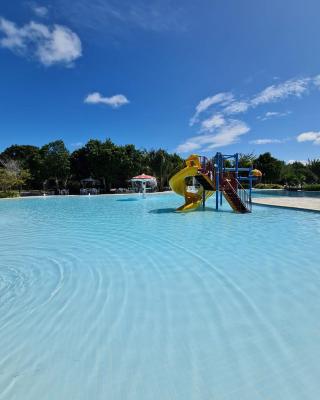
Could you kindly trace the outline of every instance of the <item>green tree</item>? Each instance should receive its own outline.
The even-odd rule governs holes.
[[[239,167],[245,168],[249,168],[253,166],[256,160],[256,155],[255,157],[254,153],[240,153],[239,156]]]
[[[151,150],[148,155],[148,164],[153,174],[158,178],[159,188],[161,190],[163,190],[165,186],[168,186],[170,177],[171,177],[172,173],[183,166],[183,160],[176,154],[171,155],[166,151],[162,149],[157,150]]]
[[[114,182],[115,178],[116,162],[117,164],[116,153],[116,147],[113,142],[108,138],[104,143],[99,140],[90,140],[85,146],[87,154],[88,168],[90,172],[90,175],[97,179],[102,180],[103,185],[106,190],[110,190]]]
[[[316,182],[320,182],[320,159],[314,159],[312,160],[308,160],[307,166],[306,166],[314,175],[316,179]]]
[[[82,179],[87,178],[89,177],[91,173],[90,172],[88,158],[88,152],[86,147],[82,147],[74,151],[70,156],[70,164],[71,172],[73,179],[75,179],[79,181]]]
[[[317,181],[317,177],[307,166],[300,162],[297,161],[290,164],[283,165],[281,171],[281,181],[285,184],[289,186],[301,186],[306,183],[313,183]]]
[[[143,170],[144,159],[142,151],[136,149],[134,145],[126,145],[124,146],[118,146],[115,150],[115,158],[117,161],[113,170],[115,172],[115,176],[114,183],[119,186],[126,185],[127,181],[134,176],[144,171]]]
[[[4,150],[0,157],[3,159],[10,159],[19,163],[20,167],[24,170],[28,170],[30,174],[30,178],[28,180],[28,186],[32,188],[38,188],[42,186],[41,177],[41,159],[40,150],[37,146],[23,145],[13,145]]]
[[[29,171],[22,169],[19,162],[8,158],[2,158],[0,161],[1,166],[0,171],[0,186],[2,191],[7,191],[13,189],[18,189],[20,190],[30,177]]]
[[[57,189],[60,189],[60,184],[65,188],[70,177],[70,154],[62,140],[56,140],[58,141],[51,142],[43,146],[40,150],[42,161],[42,174],[44,181],[50,179],[54,179]]]
[[[284,162],[277,159],[272,156],[270,152],[265,153],[260,155],[255,161],[254,166],[262,172],[262,183],[276,183],[280,182],[281,178],[281,171],[283,167]]]

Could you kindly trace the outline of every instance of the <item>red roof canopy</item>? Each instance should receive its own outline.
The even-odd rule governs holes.
[[[132,179],[141,180],[155,180],[157,179],[153,176],[147,175],[143,173],[143,174],[133,177]]]

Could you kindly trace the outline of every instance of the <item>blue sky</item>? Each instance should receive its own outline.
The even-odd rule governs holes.
[[[304,160],[320,156],[320,27],[319,23],[320,3],[315,0],[271,0],[267,2],[260,0],[214,0],[184,1],[166,0],[132,1],[128,0],[26,1],[13,0],[0,5],[0,58],[1,62],[0,87],[0,151],[12,144],[30,144],[41,145],[61,137],[71,151],[91,138],[110,138],[118,144],[133,143],[139,147],[154,148],[161,147],[185,156],[192,152],[209,155],[219,151],[226,153],[253,151],[257,154],[268,151],[285,160]]]

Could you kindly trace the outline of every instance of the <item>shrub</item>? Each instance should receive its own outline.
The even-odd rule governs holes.
[[[306,191],[320,191],[320,184],[306,184],[308,185],[304,185],[302,189]]]
[[[19,197],[19,192],[15,191],[0,191],[0,198],[10,198]]]
[[[279,184],[271,184],[273,183],[267,184],[259,183],[255,185],[255,188],[258,189],[283,189],[283,186]]]

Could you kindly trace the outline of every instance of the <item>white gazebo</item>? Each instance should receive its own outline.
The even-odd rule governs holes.
[[[146,193],[147,186],[148,184],[149,188],[153,189],[157,187],[157,182],[156,177],[142,173],[143,174],[135,176],[129,180],[133,183],[138,183],[140,187],[139,188],[141,193]]]

